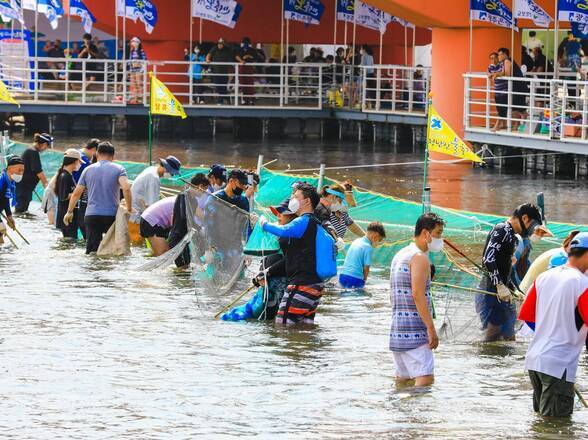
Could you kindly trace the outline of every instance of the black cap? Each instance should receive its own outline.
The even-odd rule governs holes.
[[[243,170],[237,169],[233,169],[229,174],[228,179],[237,179],[241,184],[245,185],[249,183],[249,181],[247,175]]]
[[[6,163],[7,167],[9,166],[20,165],[24,165],[24,162],[21,157],[15,154],[14,154],[6,157]]]
[[[277,216],[278,214],[291,215],[295,214],[296,213],[292,213],[289,209],[289,199],[285,199],[280,205],[276,206],[270,206],[270,210],[273,214]]]
[[[50,145],[51,146],[53,145],[54,139],[50,134],[46,133],[41,133],[38,138],[40,143],[46,143]]]
[[[228,181],[227,180],[227,172],[226,168],[222,165],[218,164],[213,164],[215,165],[212,165],[208,174],[208,176],[211,176],[220,179],[224,182]]]

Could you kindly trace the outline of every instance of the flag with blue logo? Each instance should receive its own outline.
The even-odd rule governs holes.
[[[354,4],[355,0],[337,0],[337,20],[352,23],[354,18]]]
[[[96,21],[95,17],[92,14],[83,2],[82,0],[70,0],[69,4],[70,6],[69,15],[78,16],[82,21],[85,33],[91,33],[93,25]]]
[[[575,38],[586,39],[588,39],[588,23],[571,22],[571,30]]]
[[[233,0],[192,0],[192,13],[193,17],[199,18],[210,21],[232,28],[236,25],[237,20],[241,11],[241,7],[237,1]]]
[[[0,15],[5,23],[14,19],[19,21],[22,24],[24,24],[24,20],[22,10],[16,1],[17,0],[0,0]]]
[[[22,0],[22,8],[25,9],[34,11],[37,10],[37,12],[44,14],[48,20],[53,30],[57,29],[58,25],[58,19],[63,16],[64,10],[59,0]]]
[[[309,24],[320,24],[320,20],[324,11],[324,6],[320,0],[284,0],[284,18],[288,20],[299,21]]]
[[[545,11],[544,9],[533,0],[514,0],[513,11],[515,19],[528,19],[533,21],[535,25],[542,27],[548,28],[552,19]]]
[[[146,32],[151,34],[158,19],[157,10],[154,4],[151,0],[118,0],[118,15],[132,20],[135,22],[139,20],[144,23]]]
[[[392,16],[392,21],[398,23],[404,27],[415,29],[416,27],[415,25],[401,18],[394,16]]]
[[[588,0],[558,0],[558,19],[561,21],[566,21],[574,23],[588,24]]]
[[[475,20],[488,22],[501,27],[511,28],[513,25],[513,19],[511,11],[508,8],[501,0],[470,0],[470,19]],[[516,20],[513,27],[518,30],[516,26]]]

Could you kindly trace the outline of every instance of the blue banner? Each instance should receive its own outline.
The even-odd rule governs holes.
[[[38,0],[37,4],[39,11],[44,13],[50,23],[53,30],[57,29],[58,25],[58,18],[64,14],[64,10],[59,0]]]
[[[354,6],[355,0],[337,0],[337,20],[342,21],[349,22],[353,22],[354,16]]]
[[[284,0],[284,18],[288,20],[300,21],[309,24],[320,24],[320,20],[324,11],[324,6],[320,0]]]
[[[571,30],[575,38],[586,39],[588,39],[588,23],[571,22]]]
[[[15,0],[0,0],[0,14],[5,21],[9,21],[15,19],[24,24],[23,14],[21,8]]]
[[[558,19],[561,21],[566,21],[574,23],[588,23],[588,0],[558,0]]]
[[[78,16],[82,21],[85,33],[91,33],[93,25],[96,21],[95,17],[92,14],[83,2],[82,0],[70,0],[70,9],[69,14],[74,16]]]
[[[192,0],[192,13],[193,17],[199,18],[210,21],[232,28],[234,28],[238,19],[242,7],[234,0]]]
[[[144,23],[146,32],[151,33],[156,25],[158,17],[156,8],[151,0],[119,0],[118,15],[128,18],[136,22],[137,19]]]
[[[511,28],[513,25],[513,19],[512,14],[506,5],[503,4],[501,0],[470,0],[470,19],[473,20],[483,21],[491,23],[501,27]],[[516,20],[514,26],[516,30]]]

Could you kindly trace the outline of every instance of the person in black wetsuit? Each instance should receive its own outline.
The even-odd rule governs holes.
[[[528,203],[519,206],[508,220],[497,224],[488,235],[483,254],[482,263],[487,272],[482,277],[479,288],[486,291],[497,294],[498,296],[482,294],[476,295],[476,310],[480,317],[482,326],[486,333],[485,342],[495,341],[501,337],[508,340],[515,340],[516,307],[512,301],[511,290],[516,289],[511,280],[514,252],[518,241],[514,234],[519,234],[523,238],[531,236],[536,228],[542,224],[542,218],[539,208],[535,205]]]
[[[37,184],[41,181],[43,188],[47,187],[48,181],[43,171],[40,157],[40,153],[45,151],[51,147],[53,143],[53,137],[46,133],[41,134],[35,134],[33,146],[23,152],[22,157],[25,167],[24,175],[21,181],[16,185],[17,203],[14,211],[18,213],[23,213],[27,211]]]
[[[17,155],[11,155],[6,158],[6,168],[0,175],[0,212],[6,220],[8,226],[13,229],[15,228],[15,223],[12,214],[11,205],[15,202],[16,192],[16,183],[22,179],[24,171],[24,163],[21,157]],[[2,224],[2,219],[0,216],[0,227]],[[0,231],[0,240],[2,235]]]
[[[260,219],[262,230],[288,240],[284,249],[286,274],[288,278],[288,286],[280,304],[276,319],[276,323],[285,325],[307,323],[313,323],[316,312],[323,290],[323,282],[316,272],[316,245],[317,227],[321,222],[313,215],[320,198],[315,188],[307,183],[300,183],[289,202],[288,209],[297,215],[296,219],[286,225],[269,224],[265,218]]]

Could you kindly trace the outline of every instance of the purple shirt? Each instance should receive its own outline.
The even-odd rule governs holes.
[[[152,226],[159,226],[165,229],[171,228],[173,221],[173,211],[176,197],[168,197],[160,200],[147,208],[140,216]]]

